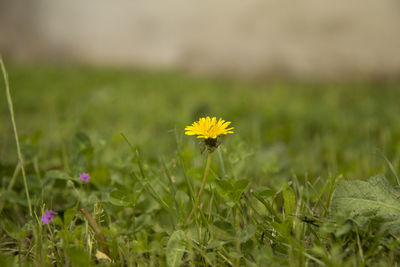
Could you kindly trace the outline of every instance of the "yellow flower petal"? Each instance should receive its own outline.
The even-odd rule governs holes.
[[[220,136],[229,134],[233,132],[234,127],[227,128],[231,123],[230,121],[226,121],[221,118],[218,119],[215,117],[210,118],[209,116],[201,118],[190,126],[185,127],[185,135],[197,135],[197,138],[201,138],[208,139],[208,138],[215,139]]]

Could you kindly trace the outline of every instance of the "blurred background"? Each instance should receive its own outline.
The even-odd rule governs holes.
[[[62,168],[65,149],[78,132],[86,132],[106,162],[120,162],[116,159],[130,153],[119,133],[124,132],[132,142],[142,148],[144,155],[155,162],[160,155],[173,158],[176,152],[176,140],[182,144],[183,153],[190,159],[200,156],[197,141],[183,135],[183,129],[201,116],[212,115],[232,121],[236,133],[223,142],[228,164],[240,169],[239,173],[267,181],[289,179],[294,173],[304,178],[341,174],[357,178],[362,178],[384,170],[386,165],[375,151],[382,150],[398,169],[400,158],[400,89],[400,2],[396,0],[351,0],[340,2],[315,0],[273,1],[269,0],[219,1],[204,0],[136,1],[76,0],[62,1],[40,0],[34,1],[0,0],[0,51],[8,68],[17,121],[27,158],[38,159],[42,169]],[[12,174],[16,164],[15,147],[5,97],[0,97],[0,166],[3,173]]]
[[[255,77],[275,76],[309,78],[397,77],[400,73],[400,3],[396,0],[349,0],[344,3],[318,0],[286,1],[258,0],[189,1],[181,0],[159,1],[135,1],[79,0],[61,1],[41,0],[35,1],[13,0],[0,0],[0,50],[5,57],[21,60],[48,60],[100,64],[180,69],[213,74],[228,74]]]

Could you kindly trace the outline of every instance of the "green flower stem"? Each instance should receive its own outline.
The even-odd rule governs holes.
[[[15,119],[14,114],[13,104],[9,87],[8,77],[2,57],[0,55],[0,63],[4,79],[7,98],[8,105],[12,124],[15,138],[16,142],[18,158],[22,173],[25,190],[29,209],[29,213],[31,217],[33,216],[32,207],[29,194],[29,190],[26,177],[26,172],[25,172],[23,156],[21,150],[18,135]]]
[[[186,227],[191,221],[196,211],[197,211],[201,196],[204,190],[206,183],[210,167],[211,161],[211,153],[208,153],[205,170],[204,172],[203,179],[200,189],[195,201],[195,204],[185,224]]]

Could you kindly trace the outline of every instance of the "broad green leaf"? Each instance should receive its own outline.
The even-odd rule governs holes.
[[[295,195],[292,188],[287,184],[285,184],[282,191],[284,203],[285,212],[286,216],[290,216],[294,214],[295,206]]]
[[[125,192],[121,190],[115,189],[109,193],[109,197],[108,198],[110,203],[116,206],[133,206],[134,204],[133,198],[132,195],[127,192]]]
[[[274,190],[271,189],[265,186],[261,186],[254,190],[259,194],[259,195],[265,198],[268,197],[273,196],[275,194]]]
[[[224,193],[230,192],[234,190],[234,189],[230,181],[225,180],[221,179],[217,179],[216,182],[219,187],[220,190]]]
[[[395,233],[400,233],[400,190],[390,185],[384,176],[377,175],[365,181],[359,180],[345,180],[339,183],[333,195],[331,207],[331,211],[333,215],[337,214],[342,215],[344,214],[361,226],[371,222],[374,225],[381,225],[390,228],[391,232]]]
[[[166,251],[166,253],[167,265],[171,267],[177,267],[181,265],[183,255],[186,247],[184,242],[185,236],[184,232],[181,230],[176,230],[171,236],[167,244]]]

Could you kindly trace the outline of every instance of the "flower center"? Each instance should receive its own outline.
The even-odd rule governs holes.
[[[217,145],[217,138],[207,138],[209,139],[205,139],[205,144],[210,147],[216,147]]]

